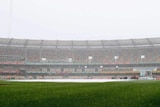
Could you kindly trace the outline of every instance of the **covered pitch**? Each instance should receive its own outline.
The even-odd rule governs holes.
[[[100,82],[98,83],[103,82],[111,82],[126,81],[132,81],[128,79],[27,79],[25,80],[10,80],[8,81],[22,82],[66,82],[81,83],[95,83]]]

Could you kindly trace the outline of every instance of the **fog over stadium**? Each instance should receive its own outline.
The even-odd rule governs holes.
[[[0,38],[9,38],[32,39],[57,40],[103,40],[122,39],[147,38],[160,37],[160,1],[158,0],[77,0],[18,0],[0,0]]]

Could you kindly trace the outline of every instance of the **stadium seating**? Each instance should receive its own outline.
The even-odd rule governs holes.
[[[26,49],[16,48],[8,48],[0,47],[0,63],[5,62],[23,62],[24,60],[27,62],[43,62],[62,63],[93,63],[112,64],[123,64],[138,63],[142,63],[159,62],[160,60],[160,54],[159,56],[160,49],[155,48],[155,49],[151,47],[146,49],[146,48],[138,50],[139,49],[111,49],[103,50],[105,49],[97,50],[81,50],[83,49],[75,50],[65,50],[67,49],[61,50],[57,49],[49,50],[29,49],[25,50]],[[17,59],[13,61],[13,58],[7,58],[7,56],[17,56],[25,59],[18,59]],[[2,56],[6,56],[6,60],[5,58],[2,58]],[[45,61],[42,60],[42,58],[45,58]],[[115,57],[115,56],[118,56],[116,60]],[[91,57],[91,59],[88,58]]]
[[[105,66],[121,64],[125,65],[130,64],[145,64],[160,63],[160,51],[159,42],[160,38],[141,39],[127,40],[115,40],[93,41],[71,41],[39,40],[32,40],[18,39],[0,38],[0,66],[6,66],[10,68],[0,67],[0,74],[18,74],[23,77],[31,74],[30,78],[34,78],[34,73],[41,74],[35,78],[44,78],[50,75],[47,74],[54,74],[52,78],[56,78],[55,75],[60,76],[57,78],[62,78],[61,74],[70,75],[68,74],[88,73],[92,74],[97,73],[109,73],[114,71],[124,73],[132,72],[134,68],[118,68],[118,71],[114,66],[110,67],[100,68],[101,65],[107,65]],[[78,63],[79,67],[71,67],[65,68],[64,65],[73,65]],[[80,76],[74,75],[72,76],[68,76],[68,78],[84,78]],[[88,65],[99,65],[99,67],[88,68],[87,64]],[[54,67],[55,64],[60,65],[58,69]],[[42,66],[38,66],[37,64],[42,64]],[[98,78],[100,77],[93,76],[91,77]],[[110,78],[113,76],[109,77]],[[88,77],[83,77],[86,78]]]

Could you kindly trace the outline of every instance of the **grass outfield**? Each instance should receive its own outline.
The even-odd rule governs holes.
[[[0,107],[160,107],[160,81],[139,81],[121,82],[117,82],[95,83],[66,83],[38,82],[10,82],[0,81]]]

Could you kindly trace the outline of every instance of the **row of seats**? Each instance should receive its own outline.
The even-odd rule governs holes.
[[[11,67],[7,68],[0,68],[0,74],[19,74],[20,72],[21,71],[17,68],[14,68]]]
[[[124,49],[120,49],[116,48],[110,49],[88,50],[81,49],[73,50],[69,49],[64,50],[60,49],[31,49],[4,47],[0,47],[0,63],[9,62],[19,62],[40,62],[51,63],[49,62],[56,63],[95,63],[112,64],[116,64],[114,63],[121,64],[141,63],[153,62],[159,62],[160,60],[160,48],[136,48],[130,49],[132,48]],[[21,59],[17,59],[13,60],[13,58],[11,59],[8,58],[4,59],[4,54],[7,58],[7,56],[18,56],[23,58]]]

